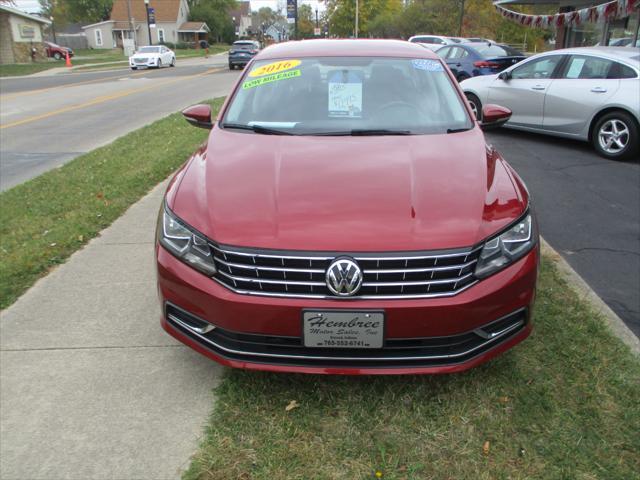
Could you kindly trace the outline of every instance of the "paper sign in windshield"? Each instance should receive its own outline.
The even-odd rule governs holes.
[[[362,81],[359,76],[351,72],[336,72],[330,76],[328,87],[328,111],[329,117],[340,117],[361,118],[362,114]]]
[[[274,82],[297,77],[301,76],[301,72],[299,68],[295,70],[287,71],[265,76],[257,78],[253,80],[247,81],[243,83],[243,89],[248,89]]]
[[[436,60],[422,59],[416,59],[412,60],[412,66],[416,69],[432,72],[443,72],[444,70],[443,66],[440,61]]]
[[[289,70],[298,66],[301,64],[301,60],[285,60],[271,63],[257,68],[251,71],[249,74],[250,77],[258,77],[266,75],[278,73],[287,70]]]

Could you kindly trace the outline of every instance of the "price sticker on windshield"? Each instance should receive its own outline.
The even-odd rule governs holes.
[[[283,60],[285,61],[280,61],[261,66],[251,71],[249,74],[250,77],[258,77],[266,75],[270,75],[295,68],[301,64],[301,60]]]

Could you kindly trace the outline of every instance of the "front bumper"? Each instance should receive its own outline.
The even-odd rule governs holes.
[[[132,60],[129,61],[130,67],[144,68],[147,67],[156,67],[157,65],[157,59],[152,59],[147,61],[138,63]]]
[[[509,267],[452,297],[398,300],[324,300],[262,297],[236,294],[177,260],[161,246],[157,246],[158,289],[162,307],[162,326],[171,335],[201,353],[227,366],[259,370],[335,374],[394,374],[447,373],[465,370],[485,362],[525,339],[531,331],[530,315],[535,293],[539,253],[537,248]],[[321,309],[381,309],[385,311],[385,345],[379,350],[342,350],[308,349],[301,345],[301,315],[304,308]]]

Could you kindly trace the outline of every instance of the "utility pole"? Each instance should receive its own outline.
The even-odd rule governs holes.
[[[135,26],[131,11],[131,0],[127,0],[127,10],[130,26],[131,31],[134,42],[134,48],[137,49],[137,45],[135,31]]]
[[[148,34],[149,40],[149,45],[153,45],[151,31],[149,15],[149,0],[144,0],[146,13],[147,23]]]
[[[464,16],[465,4],[465,0],[460,0],[461,4],[460,8],[459,21],[458,32],[458,36],[461,37],[462,35],[463,22]]]
[[[355,38],[358,38],[359,30],[359,0],[355,0]]]

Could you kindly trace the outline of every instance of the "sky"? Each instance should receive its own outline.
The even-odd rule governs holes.
[[[280,6],[283,10],[285,8],[286,2],[285,0],[250,0],[252,10],[257,10],[261,7],[267,6],[275,10]],[[18,8],[25,11],[33,13],[38,12],[40,8],[38,0],[14,0]],[[299,0],[299,4],[309,4],[313,9],[318,8],[320,12],[324,10],[324,3],[314,0]],[[284,11],[280,12],[284,14]]]

